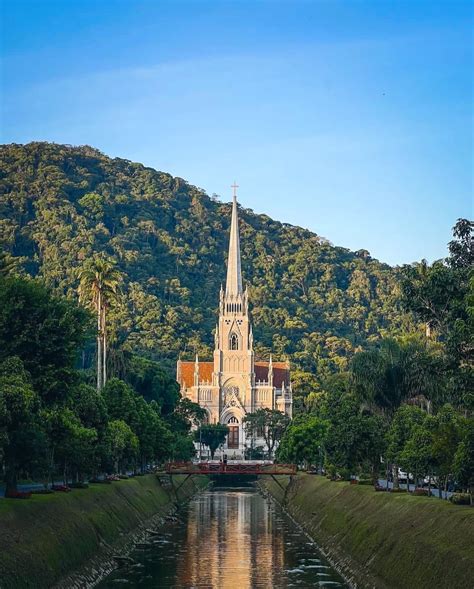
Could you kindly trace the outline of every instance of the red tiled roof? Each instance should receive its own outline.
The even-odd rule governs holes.
[[[194,384],[194,372],[195,362],[191,361],[181,361],[181,377],[178,381],[181,386],[184,382],[186,388],[191,388]],[[212,375],[214,367],[213,362],[199,362],[199,375],[200,381],[212,381]]]
[[[286,387],[288,387],[290,383],[290,370],[288,362],[273,362],[273,383],[276,388],[281,388],[283,381]],[[255,377],[256,381],[268,381],[268,370],[269,362],[255,362]]]
[[[274,386],[281,389],[283,381],[287,387],[290,382],[290,370],[288,362],[273,362]],[[194,383],[194,370],[195,362],[191,361],[181,361],[179,384],[184,384],[186,388],[192,387]],[[210,382],[212,379],[212,375],[214,367],[213,362],[199,362],[199,372],[200,382],[205,381]],[[269,362],[260,362],[255,362],[255,375],[256,381],[268,381],[268,370]]]

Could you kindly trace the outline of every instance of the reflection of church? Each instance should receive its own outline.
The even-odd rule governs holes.
[[[243,289],[242,283],[238,218],[236,197],[234,192],[227,270],[226,289],[220,292],[219,320],[216,328],[214,358],[214,362],[200,362],[197,356],[195,362],[177,361],[177,379],[181,387],[182,394],[207,409],[209,423],[222,423],[228,425],[230,430],[226,445],[226,450],[230,456],[243,456],[246,441],[242,425],[242,420],[245,414],[261,408],[277,409],[291,416],[292,408],[292,395],[288,362],[272,362],[271,356],[269,362],[256,362],[254,358],[252,328],[249,317],[248,289]],[[263,440],[256,443],[263,446]]]

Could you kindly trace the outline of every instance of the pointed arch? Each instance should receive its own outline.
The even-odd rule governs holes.
[[[234,351],[239,350],[239,336],[234,331],[230,333],[229,340],[229,349]]]

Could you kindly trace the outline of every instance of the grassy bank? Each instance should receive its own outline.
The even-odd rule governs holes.
[[[115,482],[110,485],[92,485],[87,489],[49,495],[34,495],[28,500],[0,500],[0,587],[4,589],[30,587],[50,587],[62,577],[85,563],[103,547],[112,545],[125,535],[146,522],[153,516],[166,513],[175,501],[174,494],[162,487],[154,474]],[[195,492],[198,485],[202,487],[208,482],[204,477],[198,477],[194,480],[188,480],[178,491],[179,498],[183,499]],[[183,477],[176,476],[176,485],[180,484]]]
[[[353,485],[341,482],[332,482],[322,477],[300,474],[284,492],[271,478],[262,479],[261,485],[275,496],[304,527],[340,568],[346,576],[356,582],[358,587],[383,589],[414,588],[420,589],[438,587],[453,589],[472,589],[474,576],[474,509],[466,506],[456,506],[435,498],[417,497],[405,494],[375,493],[372,487]],[[287,477],[280,477],[282,486],[287,486]]]

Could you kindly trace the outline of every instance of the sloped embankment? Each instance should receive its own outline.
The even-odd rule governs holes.
[[[269,476],[261,479],[261,487],[273,495],[306,530],[349,580],[359,587],[383,589],[414,588],[420,589],[438,587],[453,589],[472,589],[474,576],[474,509],[467,506],[456,506],[436,498],[416,497],[403,494],[376,493],[371,487],[354,485],[341,482],[331,482],[322,477],[300,474],[284,492]],[[281,485],[287,486],[287,478],[279,476]]]
[[[155,474],[115,482],[110,485],[91,485],[88,489],[76,490],[67,494],[35,495],[29,500],[0,500],[0,588],[7,589],[32,587],[37,588],[50,587],[95,556],[103,551],[109,553],[130,534],[149,524],[151,520],[170,511],[175,506],[176,498],[172,491],[163,487]],[[189,479],[179,490],[179,499],[184,500],[209,483],[205,477],[199,477],[195,480]],[[182,483],[182,477],[177,477],[176,486]]]

